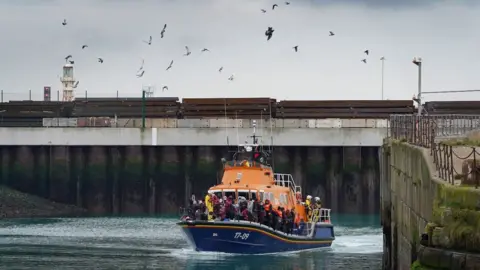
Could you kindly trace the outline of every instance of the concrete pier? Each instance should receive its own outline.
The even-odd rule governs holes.
[[[84,207],[94,214],[123,214],[127,215],[170,214],[177,213],[179,206],[185,205],[192,192],[199,196],[203,196],[208,188],[218,182],[221,177],[221,157],[228,157],[226,147],[202,146],[44,146],[0,146],[0,183],[30,194],[34,194],[60,202]],[[301,184],[305,195],[320,196],[326,205],[337,213],[373,213],[378,209],[379,198],[368,194],[378,194],[379,179],[378,168],[378,147],[280,147],[274,147],[274,168],[276,172],[291,173],[296,181]]]

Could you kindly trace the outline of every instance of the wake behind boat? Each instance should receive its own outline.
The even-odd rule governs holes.
[[[319,197],[313,203],[311,196],[307,196],[306,202],[302,202],[302,196],[301,187],[295,184],[292,175],[275,173],[269,163],[271,153],[258,144],[258,138],[255,134],[255,125],[254,123],[253,144],[240,144],[231,161],[222,160],[224,166],[222,180],[220,184],[210,188],[204,202],[197,204],[177,223],[185,234],[189,242],[196,251],[205,251],[248,254],[256,254],[295,251],[323,247],[330,247],[335,238],[334,228],[330,220],[330,209],[322,208]]]

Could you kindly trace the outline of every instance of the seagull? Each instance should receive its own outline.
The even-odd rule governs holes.
[[[279,7],[277,6],[279,5],[275,4],[272,6],[272,10],[276,9],[275,8],[275,7]]]
[[[142,72],[139,74],[137,74],[137,78],[139,78],[143,76],[145,71],[143,69]]]
[[[329,32],[329,36],[334,36],[336,34],[334,32],[330,31]]]
[[[286,5],[290,5],[290,2],[285,2]]]
[[[267,41],[271,39],[272,36],[274,31],[275,31],[272,27],[268,27],[268,28],[265,33],[265,34],[267,37]]]
[[[104,61],[102,58],[98,58],[98,62],[101,63],[105,62]]]
[[[369,50],[368,49],[363,52],[367,55],[369,55]]]
[[[164,36],[164,34],[166,30],[167,24],[164,24],[164,26],[161,32],[161,38],[165,37]]]
[[[73,88],[77,88],[77,87],[79,83],[79,81],[76,81],[73,86]]]
[[[162,87],[162,91],[163,93],[166,89],[168,92],[168,86],[164,86]]]
[[[262,13],[266,13],[267,11],[265,9],[261,9]]]
[[[75,62],[72,60],[70,60],[69,63],[73,65]]]
[[[201,52],[210,52],[209,49],[205,48],[204,49],[203,48]]]
[[[386,60],[386,58],[382,56],[380,59],[382,61]]]
[[[174,61],[172,60],[166,70],[168,71],[168,70],[172,68]]]
[[[293,47],[296,53],[297,51],[298,53],[298,45]]]
[[[187,56],[191,54],[191,53],[188,46],[185,46],[186,50],[186,54],[183,55],[186,56]]]
[[[65,57],[66,62],[67,61],[71,58],[72,58],[72,55],[69,55]]]
[[[88,45],[82,45],[82,49],[84,49],[88,47]]]
[[[365,59],[360,60],[365,63],[367,63],[367,60]]]
[[[152,41],[152,36],[149,36],[149,41],[148,42],[146,41],[142,41],[148,44],[149,45],[151,45]]]
[[[221,73],[223,69],[223,65],[222,67],[220,67],[218,71]]]
[[[142,63],[138,71],[137,72],[137,73],[141,71],[142,69],[143,71],[144,63],[144,59],[142,59]]]
[[[232,74],[228,79],[228,80],[233,81],[234,79],[234,75]]]
[[[62,23],[63,26],[66,26],[67,24],[67,22],[65,18]]]

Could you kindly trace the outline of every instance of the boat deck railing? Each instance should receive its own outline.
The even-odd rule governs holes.
[[[301,194],[302,191],[301,186],[297,186],[295,182],[294,181],[293,177],[291,174],[275,173],[274,174],[274,179],[275,185],[286,187],[288,187],[293,190],[294,194],[295,193],[299,192]]]

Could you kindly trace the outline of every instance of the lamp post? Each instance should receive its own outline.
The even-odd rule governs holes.
[[[382,62],[381,80],[381,99],[384,100],[384,67],[385,57],[382,56],[380,59]]]
[[[421,98],[422,90],[422,58],[420,57],[414,57],[412,62],[418,67],[418,97],[417,95],[418,103],[418,115],[420,116],[422,112],[422,96]]]

